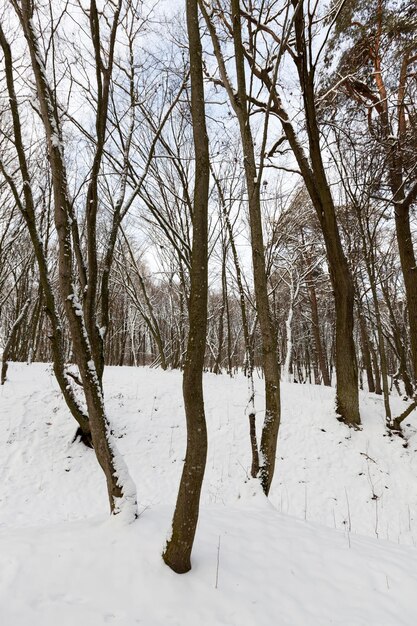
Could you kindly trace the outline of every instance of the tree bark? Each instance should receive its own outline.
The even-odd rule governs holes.
[[[193,237],[190,275],[189,332],[183,379],[183,392],[187,426],[187,444],[185,460],[172,525],[172,534],[163,553],[163,558],[166,564],[177,573],[185,573],[191,569],[191,553],[198,520],[200,496],[207,456],[207,437],[203,393],[203,373],[207,326],[208,272],[208,203],[210,168],[208,138],[206,126],[203,76],[202,51],[198,18],[198,0],[186,0],[187,28],[189,45],[191,90],[191,110],[195,156],[195,178],[192,222],[193,226]]]

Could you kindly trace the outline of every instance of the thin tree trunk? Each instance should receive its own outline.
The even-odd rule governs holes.
[[[367,375],[368,391],[372,393],[376,392],[375,391],[375,385],[372,367],[371,355],[369,347],[369,341],[368,339],[365,321],[363,315],[360,310],[358,314],[360,331],[361,343],[363,360]]]
[[[221,364],[223,356],[224,328],[224,317],[225,313],[227,296],[226,275],[226,268],[227,248],[225,247],[222,260],[222,302],[219,315],[218,338],[218,343],[216,360],[214,366],[214,373],[217,374],[221,373]]]
[[[291,382],[291,362],[293,349],[292,332],[292,324],[294,309],[295,298],[293,277],[291,274],[290,281],[290,304],[288,313],[285,324],[286,332],[286,355],[284,363],[283,372],[283,379],[287,382]]]
[[[17,331],[19,327],[22,323],[30,305],[30,299],[28,299],[23,306],[18,316],[13,324],[11,329],[7,340],[3,350],[2,361],[2,365],[0,378],[1,386],[5,383],[7,375],[8,365],[8,361],[10,357],[10,353]]]
[[[222,81],[227,91],[229,99],[238,120],[243,151],[246,183],[248,198],[254,285],[257,313],[261,335],[263,368],[265,380],[265,415],[260,446],[260,467],[259,476],[264,493],[268,495],[274,474],[277,443],[281,412],[280,401],[280,371],[277,355],[277,343],[274,326],[269,306],[263,235],[261,203],[260,198],[260,181],[256,164],[254,145],[250,124],[245,72],[245,54],[242,39],[240,4],[239,0],[232,0],[231,5],[235,63],[237,80],[237,94],[233,89],[230,83],[216,30],[208,14],[203,2],[199,2],[210,34]]]
[[[280,420],[281,409],[280,404],[280,371],[277,355],[277,344],[274,326],[269,307],[267,280],[265,262],[260,194],[260,184],[256,164],[253,140],[250,125],[247,97],[244,61],[244,53],[241,30],[240,0],[232,0],[232,10],[235,56],[238,90],[238,99],[241,104],[238,116],[242,141],[249,209],[253,271],[256,304],[262,343],[263,368],[265,379],[265,416],[260,445],[260,478],[263,490],[268,495],[274,474],[277,442]]]
[[[375,373],[375,393],[378,395],[382,395],[381,378],[381,374],[378,360],[375,348],[371,340],[369,343],[369,347],[371,355],[373,366]]]
[[[384,404],[387,424],[391,424],[391,410],[389,400],[389,390],[388,379],[387,362],[385,346],[385,342],[382,330],[382,324],[378,299],[376,289],[375,276],[370,277],[371,290],[374,302],[375,316],[377,331],[381,370],[382,382],[382,388],[384,400]]]
[[[186,0],[187,26],[189,46],[191,87],[191,111],[193,130],[195,158],[195,174],[193,213],[193,237],[190,276],[189,333],[183,380],[183,392],[187,426],[187,446],[185,460],[172,525],[172,534],[163,553],[163,558],[166,564],[177,573],[185,573],[191,569],[191,553],[198,520],[200,496],[207,456],[207,437],[203,393],[203,374],[207,325],[208,273],[208,203],[210,168],[208,139],[206,126],[202,57],[202,51],[198,18],[198,0]]]
[[[414,392],[408,370],[405,343],[401,329],[395,317],[390,297],[386,286],[382,283],[382,289],[384,296],[386,305],[389,311],[394,344],[395,349],[399,362],[399,375],[402,379],[404,384],[406,394],[409,398],[413,398]]]
[[[396,230],[399,254],[407,300],[407,305],[410,335],[411,350],[413,366],[414,387],[416,386],[417,378],[417,267],[412,238],[410,225],[409,208],[404,201],[404,194],[400,192],[396,191],[396,201],[394,204],[394,209]]]
[[[320,333],[320,327],[316,291],[314,285],[311,280],[308,280],[308,291],[312,317],[312,322],[314,345],[316,355],[316,359],[320,369],[323,383],[326,387],[331,385],[328,369],[326,363],[325,355],[323,350],[322,341]]]
[[[256,429],[253,425],[256,421],[255,396],[254,380],[253,376],[254,368],[254,358],[253,343],[251,340],[243,282],[241,268],[234,235],[229,213],[227,209],[224,194],[218,179],[213,172],[219,195],[233,258],[239,295],[239,302],[241,314],[245,347],[244,372],[248,380],[248,414],[250,425],[250,430],[252,457],[252,466],[251,477],[256,478],[259,471],[259,456]]]

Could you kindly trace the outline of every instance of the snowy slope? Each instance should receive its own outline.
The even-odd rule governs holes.
[[[90,625],[110,623],[124,625],[239,625],[325,626],[332,624],[351,626],[413,626],[417,619],[417,416],[410,415],[405,440],[385,436],[381,397],[365,394],[360,397],[364,428],[356,433],[335,421],[332,389],[283,384],[283,415],[276,472],[270,504],[246,478],[250,466],[245,379],[205,375],[206,407],[209,430],[209,452],[201,516],[191,573],[178,578],[161,562],[160,555],[169,528],[178,485],[185,439],[180,373],[145,369],[107,368],[105,379],[106,401],[115,433],[137,487],[142,514],[138,522],[127,528],[107,519],[107,501],[104,482],[92,452],[71,441],[75,430],[48,366],[11,364],[8,383],[0,389],[0,622],[8,626]],[[257,407],[262,421],[262,381],[258,381]],[[404,404],[396,398],[393,412],[400,412]],[[215,589],[218,552],[218,585]]]

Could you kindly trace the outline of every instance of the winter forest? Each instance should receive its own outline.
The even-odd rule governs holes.
[[[417,52],[417,5],[412,0],[4,0],[0,1],[0,622],[6,626],[100,626],[106,624],[157,626],[414,626],[417,622]]]

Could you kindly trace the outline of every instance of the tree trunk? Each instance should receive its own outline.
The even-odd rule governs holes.
[[[183,379],[183,392],[187,426],[187,444],[185,460],[172,525],[172,534],[163,553],[163,558],[166,564],[177,573],[185,573],[191,569],[191,553],[198,520],[200,496],[207,456],[207,438],[203,394],[203,373],[207,326],[208,270],[208,203],[210,170],[208,139],[206,125],[201,41],[198,20],[198,7],[197,0],[186,0],[187,26],[189,46],[191,87],[191,109],[195,156],[195,175],[193,213],[193,237],[190,277],[189,332]]]
[[[335,302],[336,328],[335,356],[337,377],[336,384],[336,410],[341,420],[352,426],[360,425],[358,377],[355,346],[353,338],[354,318],[354,292],[352,279],[342,245],[336,217],[335,207],[322,158],[320,139],[320,131],[317,116],[316,101],[315,69],[309,52],[311,43],[306,41],[306,28],[311,36],[311,24],[305,25],[305,3],[301,0],[292,0],[294,7],[294,32],[296,53],[293,57],[297,69],[303,100],[306,128],[308,139],[308,157],[297,136],[295,130],[283,105],[270,74],[252,63],[252,70],[259,80],[263,82],[270,95],[270,109],[279,119],[288,142],[295,156],[313,205],[317,213],[324,239]]]
[[[316,290],[312,281],[308,280],[308,291],[311,310],[314,345],[316,356],[316,360],[319,366],[323,383],[326,386],[331,386],[329,374],[323,349],[321,337],[318,311]]]
[[[291,275],[290,280],[290,294],[289,298],[290,300],[289,309],[285,324],[286,332],[286,355],[284,363],[283,372],[283,379],[287,382],[291,382],[291,375],[290,371],[292,355],[293,348],[292,335],[292,322],[294,310],[294,291],[293,278]]]
[[[227,288],[226,281],[227,283],[226,270],[227,247],[225,243],[224,246],[222,261],[222,302],[219,315],[218,335],[218,339],[217,354],[214,366],[214,373],[217,374],[221,373],[221,365],[223,357],[224,328],[224,318],[226,306],[227,294]]]
[[[245,72],[245,51],[242,39],[240,4],[239,0],[232,0],[231,5],[235,64],[237,80],[237,91],[233,89],[229,79],[217,32],[203,1],[198,0],[211,37],[214,51],[217,61],[221,78],[238,121],[244,157],[244,165],[248,200],[254,285],[256,305],[262,344],[262,360],[265,383],[265,415],[260,446],[260,467],[259,476],[264,493],[268,495],[274,473],[277,442],[281,415],[280,396],[280,371],[277,354],[277,343],[273,321],[269,306],[263,235],[260,189],[261,182],[256,163],[254,146],[250,122]]]
[[[372,359],[373,366],[375,373],[375,393],[378,395],[382,395],[381,376],[379,364],[375,348],[372,342],[369,342],[369,347]]]
[[[372,367],[371,355],[369,347],[369,341],[368,339],[365,321],[360,311],[359,311],[358,315],[359,319],[360,332],[362,352],[362,355],[367,375],[368,391],[374,394],[375,390],[375,385]]]
[[[394,203],[395,222],[398,247],[406,294],[409,325],[410,332],[411,354],[412,352],[414,386],[416,385],[417,379],[417,267],[410,226],[409,209],[398,197],[398,201]]]
[[[261,334],[263,367],[265,380],[265,417],[262,432],[260,447],[260,479],[264,493],[268,496],[274,473],[277,442],[281,415],[280,396],[280,371],[277,355],[277,343],[274,326],[269,307],[267,277],[266,273],[260,195],[260,183],[256,164],[253,140],[250,125],[247,97],[244,61],[244,52],[241,29],[240,4],[239,0],[232,0],[233,26],[235,56],[238,90],[237,96],[240,103],[238,118],[243,148],[246,182],[248,197],[254,284],[257,312]]]
[[[111,513],[116,514],[123,513],[130,522],[137,515],[136,490],[122,458],[117,452],[105,411],[100,378],[96,369],[80,303],[75,290],[72,259],[73,254],[71,236],[72,213],[69,199],[60,125],[53,94],[49,85],[32,17],[32,4],[27,0],[22,0],[19,17],[29,49],[40,108],[40,113],[45,131],[53,183],[55,225],[58,237],[58,258],[60,291],[69,325],[75,359],[79,369],[88,410],[92,439],[97,459],[105,474]]]

